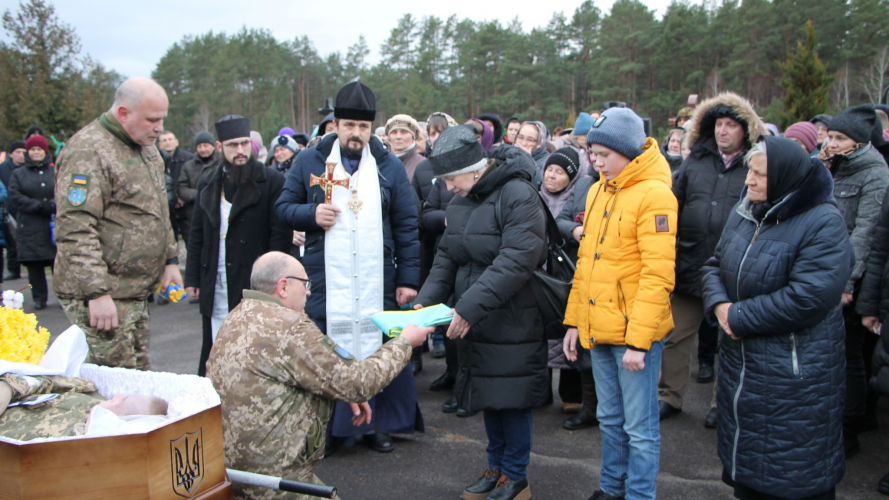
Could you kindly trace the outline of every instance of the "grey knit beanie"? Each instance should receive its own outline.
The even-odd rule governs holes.
[[[877,120],[873,104],[863,104],[854,107],[846,108],[835,116],[828,125],[828,131],[837,131],[854,140],[858,143],[868,143]]]
[[[203,143],[209,144],[215,146],[216,142],[211,133],[207,131],[202,131],[197,133],[194,139],[194,148]]]
[[[587,145],[597,144],[613,150],[631,160],[643,154],[642,148],[645,144],[647,139],[644,130],[643,121],[631,109],[614,107],[605,110],[593,124],[587,136]]]
[[[480,142],[476,138],[475,129],[466,126],[446,127],[435,142],[432,152],[429,157],[433,172],[436,176],[449,175],[470,172],[482,168],[485,164],[485,153]]]

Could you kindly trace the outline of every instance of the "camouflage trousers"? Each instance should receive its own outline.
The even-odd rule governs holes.
[[[90,317],[89,308],[81,301],[60,301],[69,320],[81,328],[85,332],[89,350],[89,362],[99,365],[136,369],[146,371],[150,369],[149,346],[150,338],[148,300],[134,300],[114,299],[118,315],[118,327],[111,331],[100,331],[90,326]]]

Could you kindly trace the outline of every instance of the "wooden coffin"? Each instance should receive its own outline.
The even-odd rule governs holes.
[[[194,414],[174,420],[147,433],[101,437],[62,438],[48,441],[22,442],[0,438],[0,500],[98,500],[102,499],[131,500],[232,499],[232,490],[225,474],[221,406],[217,404]]]

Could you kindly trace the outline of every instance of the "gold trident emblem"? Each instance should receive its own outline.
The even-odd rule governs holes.
[[[325,193],[325,204],[331,204],[332,198],[332,190],[334,186],[337,186],[345,188],[349,187],[350,180],[348,179],[335,180],[333,177],[337,163],[331,162],[326,162],[326,173],[324,176],[320,177],[313,174],[310,175],[310,186],[320,185],[323,189]]]

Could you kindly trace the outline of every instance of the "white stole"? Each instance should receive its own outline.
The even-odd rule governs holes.
[[[327,232],[325,237],[326,323],[328,336],[360,361],[369,357],[382,345],[382,333],[373,323],[370,316],[384,309],[384,251],[381,196],[377,165],[368,145],[363,149],[358,169],[350,177],[343,166],[339,144],[337,140],[326,162],[337,163],[334,173],[334,179],[350,179],[350,189],[335,186],[332,191],[332,204],[342,210],[336,217],[336,222]],[[356,215],[348,204],[352,197],[352,189],[356,190],[362,206]]]

